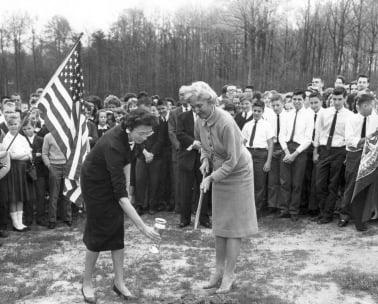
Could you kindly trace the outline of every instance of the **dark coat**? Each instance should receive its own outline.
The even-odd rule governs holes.
[[[192,110],[187,112],[182,113],[178,116],[177,125],[177,138],[180,143],[180,149],[178,153],[178,162],[179,168],[186,170],[193,170],[197,158],[201,158],[200,157],[199,151],[194,149],[188,152],[187,149],[190,145],[192,145],[195,139],[194,136],[194,120]]]
[[[28,137],[26,137],[27,141],[28,141],[30,146],[32,149],[32,155],[34,163],[36,167],[37,175],[38,177],[47,176],[48,176],[48,170],[46,166],[44,164],[42,160],[42,156],[36,156],[37,152],[38,153],[42,154],[43,138],[37,135],[36,134],[32,142],[30,142]]]
[[[242,130],[245,124],[250,121],[253,120],[253,115],[252,115],[247,119],[246,120],[243,116],[243,112],[240,112],[242,113],[238,113],[235,117],[235,120],[240,130]]]

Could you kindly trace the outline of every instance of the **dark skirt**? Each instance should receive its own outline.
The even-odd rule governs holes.
[[[27,180],[26,173],[27,166],[29,162],[27,161],[15,160],[11,160],[11,167],[9,172],[1,181],[1,188],[2,188],[1,192],[5,197],[9,204],[14,203],[27,201],[31,199],[30,186]]]
[[[95,182],[91,181],[90,177],[86,175],[86,169],[84,165],[81,174],[81,189],[87,214],[84,232],[83,241],[88,250],[95,252],[124,249],[124,213],[118,202],[112,197],[104,194],[112,193],[111,189]]]

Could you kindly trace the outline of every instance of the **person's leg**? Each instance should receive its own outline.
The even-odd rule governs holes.
[[[85,260],[85,267],[83,281],[83,290],[84,294],[88,297],[94,297],[94,289],[92,283],[92,277],[95,267],[95,265],[99,255],[99,252],[95,252],[93,251],[87,250]]]
[[[329,220],[332,220],[338,195],[338,191],[340,183],[340,179],[341,173],[345,159],[345,149],[341,149],[343,150],[332,151],[332,159],[330,167],[329,181],[328,186],[328,195],[325,202],[325,208],[324,212],[325,216],[324,217]]]
[[[267,153],[263,151],[253,151],[252,154],[254,173],[254,188],[255,196],[256,210],[258,214],[259,215],[260,215],[264,207],[265,197],[266,176],[267,176],[263,169],[266,159]]]
[[[319,160],[317,166],[317,176],[316,189],[317,197],[319,201],[319,210],[320,212],[319,217],[324,217],[325,203],[328,193],[329,171],[330,170],[329,153],[325,148],[321,147],[319,153]]]
[[[180,193],[180,200],[181,204],[180,209],[180,222],[183,224],[189,224],[191,220],[192,195],[193,194],[192,187],[192,186],[194,182],[194,172],[180,168],[179,170],[180,186],[181,186]]]
[[[307,158],[307,155],[303,153],[300,153],[292,164],[292,189],[290,205],[289,210],[290,214],[297,215],[299,214],[299,208],[300,210],[302,192],[303,182],[305,174]]]
[[[215,272],[210,276],[209,282],[204,286],[205,290],[207,288],[212,288],[218,286],[220,280],[222,279],[224,271],[226,254],[226,249],[227,239],[222,237],[216,236],[215,240],[216,258]]]
[[[312,170],[311,183],[311,187],[309,203],[309,210],[312,214],[314,216],[319,209],[319,202],[318,202],[316,189],[317,173],[318,169],[317,168],[317,164],[314,163],[313,166]]]
[[[138,213],[141,213],[143,210],[147,185],[147,169],[146,165],[144,161],[140,159],[136,159],[135,176],[135,206]]]
[[[274,208],[278,208],[278,204],[280,193],[280,158],[278,157],[272,157],[271,168],[271,169],[268,174],[268,207]]]
[[[48,215],[50,224],[51,223],[56,223],[57,213],[57,205],[59,194],[60,184],[60,180],[57,175],[57,170],[55,166],[51,165],[49,172],[49,189],[50,193],[49,194],[49,213]]]
[[[291,198],[291,164],[287,163],[286,163],[281,160],[280,171],[281,199],[279,206],[281,214],[288,214],[289,210],[289,205]]]
[[[148,171],[150,179],[149,188],[149,203],[150,211],[154,212],[159,211],[163,210],[162,209],[160,205],[162,196],[161,197],[161,193],[159,193],[161,182],[166,182],[161,180],[161,177],[164,172],[162,169],[163,161],[162,159],[154,159],[148,166]]]
[[[38,178],[36,182],[36,209],[37,213],[36,218],[37,224],[43,224],[45,220],[45,177],[43,176]]]
[[[123,271],[124,253],[124,249],[120,249],[118,250],[112,250],[111,253],[113,262],[114,278],[114,284],[117,289],[123,294],[127,296],[131,295],[130,291],[129,291],[125,285],[123,275]]]
[[[226,250],[225,265],[223,277],[221,287],[217,290],[217,294],[218,293],[228,292],[232,287],[233,282],[234,284],[235,278],[235,274],[234,272],[237,260],[240,253],[241,242],[241,238],[228,238],[226,242]]]

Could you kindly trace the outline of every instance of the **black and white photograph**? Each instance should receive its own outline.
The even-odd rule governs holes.
[[[0,0],[0,304],[136,303],[141,304],[378,304],[378,0]]]

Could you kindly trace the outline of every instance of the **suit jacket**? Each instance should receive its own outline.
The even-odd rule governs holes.
[[[1,130],[6,134],[9,130],[5,122],[1,122],[3,123],[0,123],[0,130]]]
[[[92,138],[89,142],[90,146],[90,148],[93,148],[94,144],[95,145],[98,140],[97,126],[90,120],[87,120],[88,132],[88,136]]]
[[[173,151],[178,151],[180,148],[180,143],[178,139],[177,138],[177,123],[178,117],[182,112],[183,114],[182,107],[179,107],[170,112],[168,122],[168,133],[170,141],[172,145]]]
[[[144,156],[142,152],[144,148],[145,149],[154,155],[154,159],[161,158],[163,153],[164,144],[165,140],[164,131],[162,127],[161,121],[159,119],[159,123],[153,128],[154,133],[150,136],[147,139],[143,144],[139,145],[136,148],[138,152],[137,151],[138,158],[144,159]]]
[[[242,113],[238,113],[235,117],[235,120],[237,124],[238,125],[240,130],[242,130],[245,124],[253,119],[253,115],[249,115],[251,116],[247,119],[246,120],[243,116],[243,112],[240,112]]]
[[[200,156],[199,151],[194,149],[188,152],[187,149],[190,145],[192,145],[195,139],[194,136],[194,119],[192,110],[187,112],[182,113],[178,116],[177,125],[177,138],[180,143],[180,149],[178,153],[178,162],[179,168],[186,170],[193,170],[197,159],[198,162]]]

